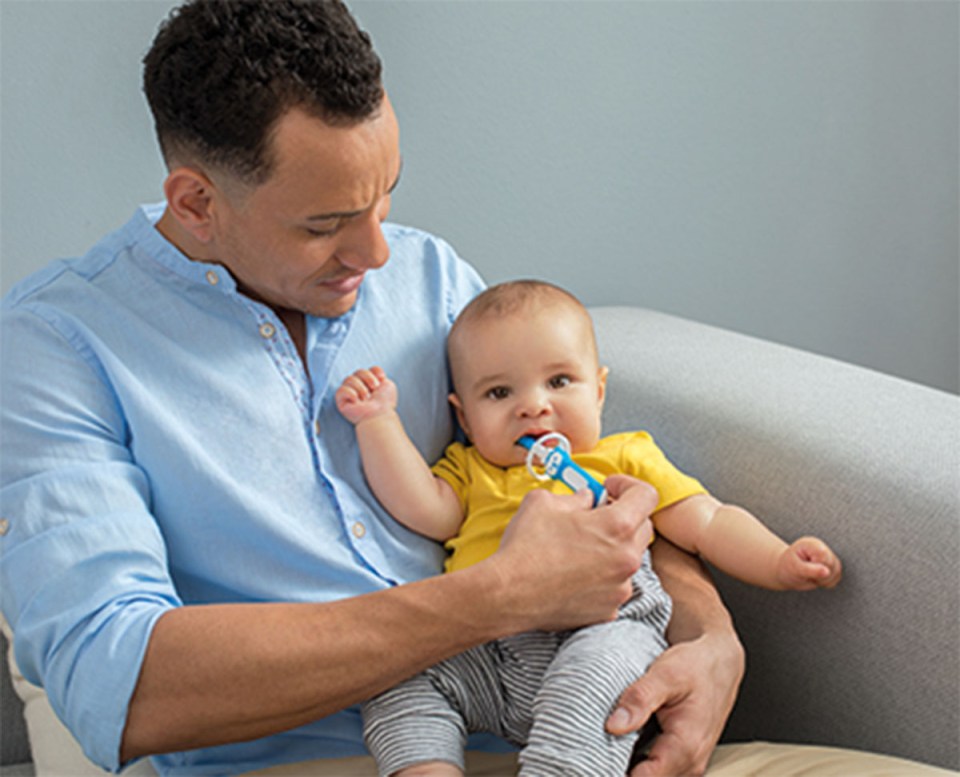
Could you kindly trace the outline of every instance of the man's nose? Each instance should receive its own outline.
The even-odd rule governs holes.
[[[381,221],[374,212],[361,216],[354,222],[345,237],[345,241],[337,252],[338,257],[343,264],[358,270],[369,270],[381,268],[388,261],[390,254],[390,249],[383,232]]]

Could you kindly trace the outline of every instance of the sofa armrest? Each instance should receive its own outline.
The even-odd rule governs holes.
[[[906,757],[955,769],[960,768],[960,577],[960,397],[805,352],[639,308],[594,308],[602,361],[611,368],[604,420],[606,433],[646,428],[679,467],[700,478],[719,499],[748,507],[786,540],[813,533],[829,541],[844,561],[845,578],[835,591],[773,594],[716,575],[747,651],[747,676],[724,737],[728,741],[759,739],[839,745]]]
[[[15,772],[11,771],[15,765],[27,765],[31,759],[29,742],[23,714],[23,703],[14,691],[8,660],[9,643],[5,624],[0,615],[0,733],[0,763],[4,777]]]

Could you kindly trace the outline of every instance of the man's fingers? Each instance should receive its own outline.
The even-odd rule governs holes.
[[[639,730],[658,709],[679,698],[681,694],[658,679],[659,675],[654,672],[646,675],[627,688],[621,696],[617,707],[607,720],[606,730],[613,735],[622,735]]]
[[[619,522],[619,530],[615,524],[611,524],[611,529],[618,533],[622,541],[633,543],[641,552],[646,550],[653,538],[653,527],[651,522],[647,519],[657,506],[659,499],[656,489],[644,482],[627,476],[610,476],[604,484],[613,501],[610,509],[618,514]]]
[[[669,732],[664,732],[657,737],[644,760],[639,763],[630,773],[630,777],[674,777],[678,775],[701,775],[705,772],[709,757],[691,760],[684,749],[684,742],[677,736]]]
[[[611,498],[616,501],[623,499],[629,500],[631,505],[639,509],[644,509],[648,515],[656,508],[659,498],[656,489],[648,483],[626,475],[616,474],[606,478],[604,485]]]

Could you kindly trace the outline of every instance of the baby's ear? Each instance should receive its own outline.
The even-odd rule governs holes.
[[[456,413],[457,419],[459,424],[467,436],[470,437],[470,430],[464,412],[462,403],[458,396],[454,393],[450,393],[448,396],[448,400],[454,408]]]
[[[598,405],[602,408],[605,400],[607,379],[609,374],[609,368],[605,366],[601,366],[598,370]]]

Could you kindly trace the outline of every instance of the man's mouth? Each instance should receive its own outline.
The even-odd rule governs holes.
[[[364,278],[364,272],[336,278],[321,281],[320,285],[337,294],[345,295],[355,292],[360,286]]]

